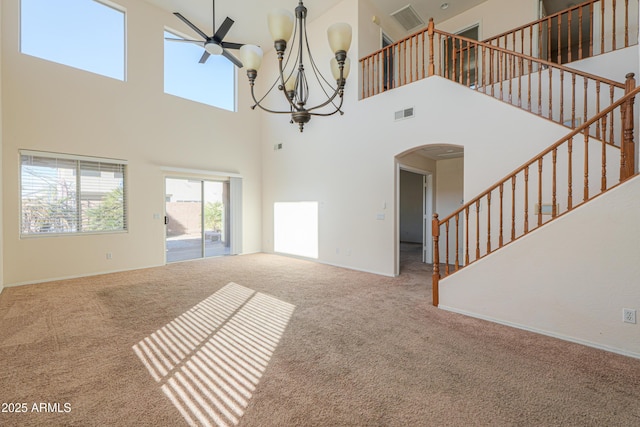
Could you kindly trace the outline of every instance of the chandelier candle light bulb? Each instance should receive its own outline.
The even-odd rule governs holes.
[[[240,50],[240,57],[248,77],[254,104],[251,108],[259,107],[270,113],[291,115],[291,123],[297,123],[301,133],[312,116],[329,116],[338,112],[342,115],[343,94],[351,63],[347,55],[352,39],[352,29],[348,23],[337,23],[330,26],[327,31],[329,45],[335,56],[329,64],[337,87],[328,84],[316,66],[310,51],[307,39],[306,21],[307,9],[300,0],[294,14],[284,9],[277,9],[268,14],[268,25],[277,55],[279,72],[277,89],[282,91],[289,106],[288,110],[284,111],[267,108],[261,104],[270,91],[258,101],[254,92],[254,85],[262,59],[262,49],[253,45],[244,45]],[[326,94],[327,99],[312,107],[307,107],[309,87],[304,64],[308,64],[322,92]],[[297,46],[297,53],[293,57],[297,61],[293,69],[285,70],[284,54],[293,33],[292,49]],[[332,110],[325,112],[314,111],[330,105],[334,106]],[[305,51],[309,60],[305,62]],[[339,97],[339,103],[333,102]]]

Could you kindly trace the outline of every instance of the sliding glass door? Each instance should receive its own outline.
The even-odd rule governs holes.
[[[229,193],[229,182],[176,178],[166,178],[165,186],[166,190],[166,214],[165,218],[166,228],[166,262],[174,262],[230,254]]]

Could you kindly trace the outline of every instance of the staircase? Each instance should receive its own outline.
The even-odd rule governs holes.
[[[439,281],[515,241],[612,189],[636,174],[634,131],[634,100],[640,89],[636,89],[633,73],[618,82],[571,68],[571,62],[638,45],[638,0],[590,0],[578,5],[481,42],[437,30],[431,19],[427,28],[361,59],[360,68],[362,85],[360,97],[364,99],[433,76],[442,77],[568,128],[569,133],[523,165],[443,219],[436,214],[432,222],[434,245],[433,304],[439,305]]]

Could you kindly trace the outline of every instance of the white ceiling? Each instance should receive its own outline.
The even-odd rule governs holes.
[[[224,39],[229,42],[248,43],[271,47],[272,43],[266,23],[266,16],[273,8],[283,8],[293,11],[298,4],[298,0],[217,0],[215,4],[216,20],[216,28],[220,26],[227,15],[236,22]],[[487,0],[370,0],[380,12],[388,15],[410,4],[426,23],[432,16],[437,24]],[[212,36],[212,0],[146,0],[146,1],[170,12],[179,12],[206,33]],[[303,3],[308,8],[308,20],[312,20],[321,15],[343,0],[308,0]],[[188,27],[176,18],[174,29],[182,32],[189,33]],[[440,6],[444,3],[448,3],[449,7],[444,11]]]

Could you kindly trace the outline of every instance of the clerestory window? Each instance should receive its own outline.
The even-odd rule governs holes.
[[[115,4],[106,1],[88,0],[63,0],[59,1],[43,0],[21,0],[21,53],[120,80],[125,80],[125,12]]]

